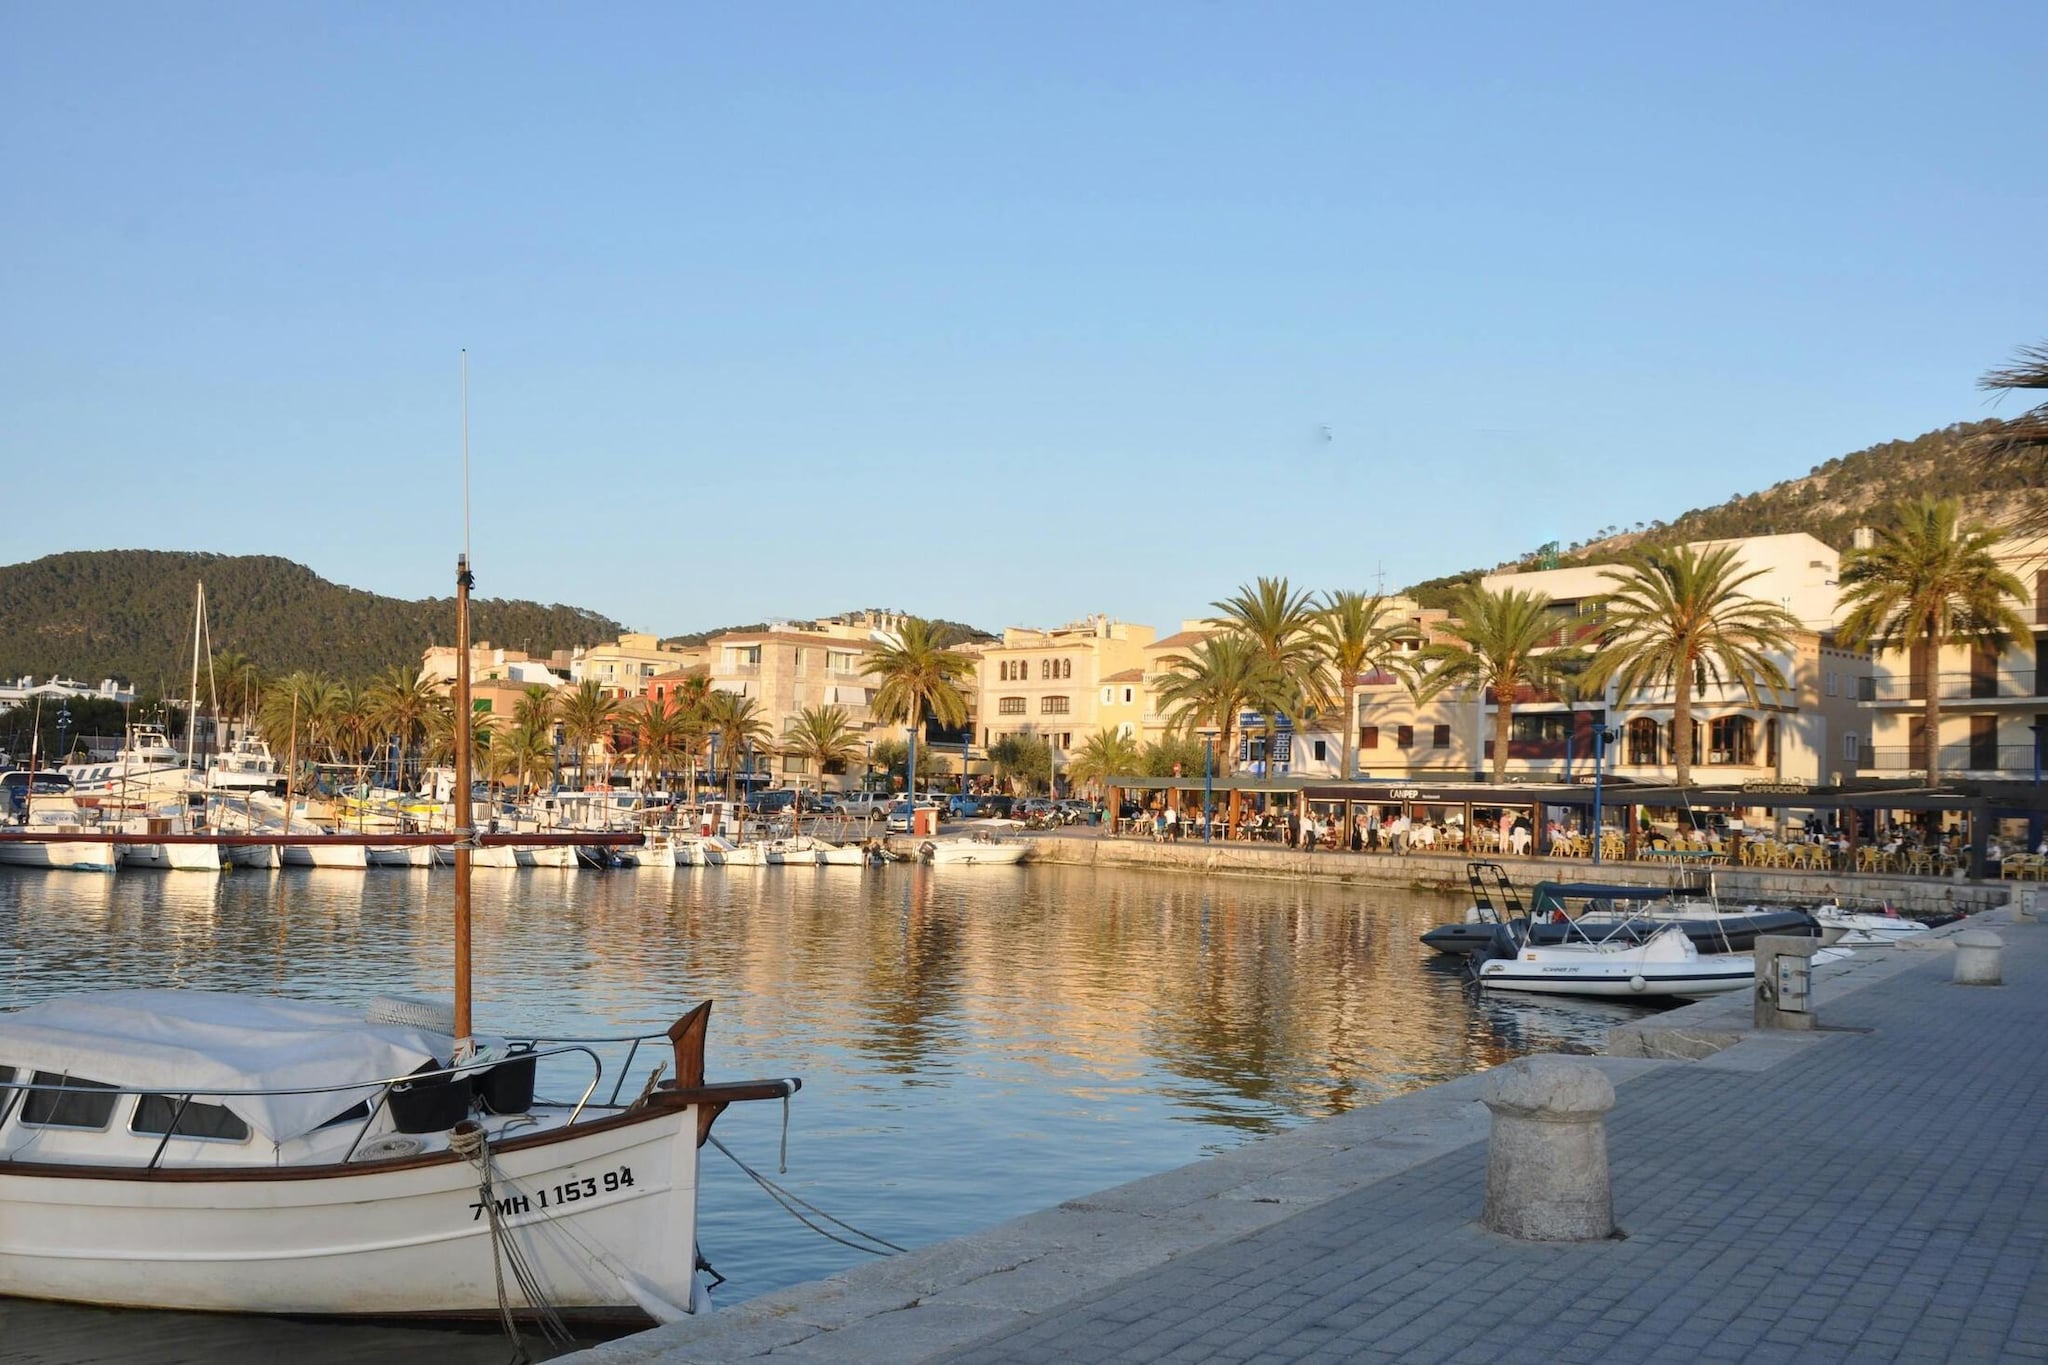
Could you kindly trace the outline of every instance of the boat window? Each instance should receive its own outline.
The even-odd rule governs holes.
[[[62,1074],[36,1071],[33,1078],[33,1087],[28,1091],[21,1117],[23,1126],[62,1127],[102,1130],[110,1120],[116,1097],[114,1086],[88,1080],[68,1077]]]
[[[323,1129],[347,1122],[367,1119],[370,1112],[369,1101],[365,1100],[339,1113],[319,1125]]]
[[[132,1133],[161,1135],[169,1131],[175,1120],[175,1136],[242,1142],[251,1132],[245,1122],[224,1106],[195,1102],[186,1104],[180,1113],[178,1099],[160,1094],[146,1094],[139,1097],[130,1126]]]

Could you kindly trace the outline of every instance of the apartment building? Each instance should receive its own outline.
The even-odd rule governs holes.
[[[1056,764],[1101,729],[1143,725],[1146,708],[1142,693],[1147,653],[1156,635],[1152,628],[1097,615],[1050,630],[1011,628],[996,642],[982,647],[976,681],[979,734],[984,748],[1014,734],[1045,738],[1054,749]]]
[[[1860,686],[1865,741],[1862,768],[1865,776],[1900,778],[1925,773],[1929,767],[1923,708],[1931,688],[1940,700],[1938,759],[1942,776],[1977,780],[2038,781],[2048,738],[2048,669],[2042,662],[2048,647],[2048,537],[2008,539],[1993,546],[1994,556],[2027,590],[2014,607],[2032,629],[2000,650],[1974,644],[1950,645],[1935,659],[1928,650],[1889,650],[1878,653]]]
[[[1190,655],[1205,640],[1218,633],[1220,629],[1204,619],[1182,620],[1178,631],[1155,640],[1143,649],[1138,695],[1142,705],[1137,738],[1144,744],[1156,743],[1167,736],[1174,724],[1174,717],[1165,710],[1160,700],[1160,685],[1173,670],[1172,660]]]
[[[690,647],[662,644],[655,634],[625,633],[615,641],[585,649],[575,660],[570,678],[577,683],[594,680],[607,696],[623,700],[635,700],[647,696],[649,680],[658,675],[705,664],[708,652],[704,646]]]
[[[879,726],[872,706],[877,683],[861,669],[903,619],[888,613],[866,612],[845,617],[773,624],[767,630],[730,632],[713,637],[707,644],[709,681],[714,689],[753,699],[772,736],[785,735],[805,709],[821,706],[841,707],[854,729],[877,739],[893,737]],[[777,759],[780,775],[792,781],[816,780],[806,759],[785,753]]]
[[[1692,696],[1693,782],[1706,786],[1779,781],[1831,786],[1855,771],[1867,728],[1854,700],[1868,667],[1865,655],[1839,647],[1832,637],[1838,611],[1839,554],[1810,535],[1798,533],[1693,543],[1694,550],[1733,545],[1740,572],[1760,571],[1744,590],[1785,610],[1799,623],[1789,648],[1773,658],[1789,684],[1777,694],[1763,688],[1753,701],[1738,684],[1720,683]],[[1611,683],[1600,695],[1572,698],[1523,687],[1512,701],[1507,772],[1563,779],[1589,772],[1596,759],[1609,771],[1650,783],[1675,779],[1675,693],[1670,686],[1622,694]],[[1510,587],[1549,595],[1558,626],[1551,643],[1558,648],[1590,645],[1601,623],[1597,598],[1615,586],[1599,567],[1487,575],[1481,584],[1490,591]],[[1496,699],[1490,694],[1470,707],[1477,729],[1475,771],[1491,766]]]
[[[533,683],[558,688],[566,680],[546,663],[520,651],[494,647],[487,641],[473,643],[470,650],[470,669],[473,686],[491,682],[503,682],[525,686]],[[421,677],[444,686],[452,686],[455,678],[458,653],[454,646],[432,645],[422,652]]]

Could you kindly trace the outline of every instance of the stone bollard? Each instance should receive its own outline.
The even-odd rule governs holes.
[[[1484,1101],[1492,1115],[1483,1224],[1490,1230],[1524,1240],[1575,1241],[1605,1239],[1615,1231],[1603,1119],[1616,1100],[1611,1081],[1596,1067],[1560,1056],[1540,1055],[1520,1059],[1492,1071]]]
[[[1987,986],[2002,985],[2001,957],[2003,944],[1999,936],[1986,930],[1968,930],[1955,935],[1956,952],[1952,979],[1955,984]]]

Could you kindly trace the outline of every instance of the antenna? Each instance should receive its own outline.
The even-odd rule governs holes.
[[[461,348],[462,444],[463,504],[464,560],[471,558],[470,509],[469,421],[467,395],[467,348]]]

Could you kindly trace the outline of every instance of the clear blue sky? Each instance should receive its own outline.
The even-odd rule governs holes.
[[[661,632],[883,604],[1000,627],[1102,611],[1168,628],[1260,572],[1317,587],[1391,587],[1759,488],[1840,453],[1992,412],[1974,378],[2048,330],[2043,82],[2048,5],[1241,4],[391,5],[12,4],[0,10],[0,563],[72,548],[149,547],[285,554],[349,585],[411,597],[447,591],[459,540],[458,348],[469,347],[479,590],[580,604]]]

